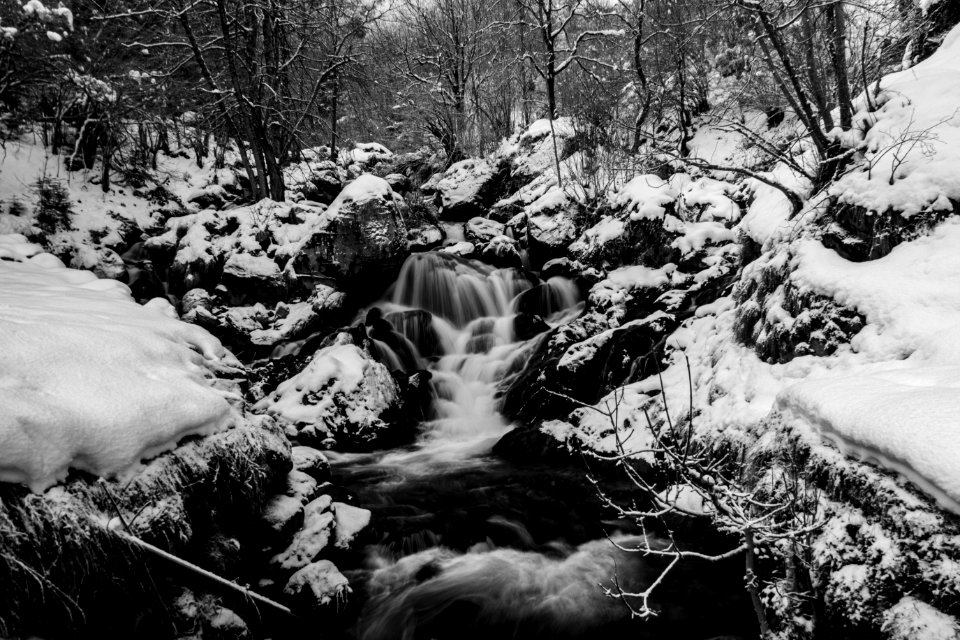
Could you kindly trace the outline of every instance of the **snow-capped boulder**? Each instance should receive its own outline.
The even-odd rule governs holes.
[[[407,243],[408,247],[411,252],[419,252],[431,250],[439,246],[443,241],[445,237],[443,229],[435,224],[427,222],[425,222],[417,226],[410,228],[407,233]]]
[[[334,564],[328,560],[320,560],[304,567],[292,575],[284,587],[284,594],[292,599],[301,607],[307,610],[314,610],[321,609],[330,605],[343,603],[351,592],[347,578],[343,576]]]
[[[506,169],[483,159],[467,159],[452,165],[435,184],[437,199],[441,217],[446,220],[465,220],[484,214],[498,197],[506,177]]]
[[[400,439],[407,430],[401,415],[402,400],[398,386],[387,368],[358,347],[350,343],[348,334],[341,334],[335,343],[318,351],[300,373],[280,384],[275,391],[255,405],[256,409],[273,415],[289,426],[291,434],[301,443],[323,443],[331,438],[342,448],[366,449]]]
[[[465,258],[471,257],[476,253],[476,248],[473,243],[465,241],[458,242],[454,242],[443,247],[439,252]]]
[[[305,567],[315,560],[319,555],[329,544],[334,533],[334,523],[335,515],[331,508],[332,500],[327,494],[313,500],[303,508],[303,524],[296,532],[290,543],[286,548],[271,559],[271,563],[280,570],[287,571],[294,571]]]
[[[247,300],[259,300],[264,301],[280,299],[285,292],[285,284],[279,267],[274,260],[262,254],[254,254],[235,252],[230,255],[224,264],[221,281],[229,290],[231,303],[240,303]]]
[[[409,252],[407,245],[407,230],[403,217],[404,201],[385,180],[370,174],[364,174],[346,186],[322,216],[309,227],[302,240],[290,248],[291,259],[287,267],[289,276],[303,283],[312,283],[320,279],[334,279],[344,290],[361,291],[368,296],[377,292],[370,290],[370,283],[387,283],[393,279]]]
[[[493,238],[482,246],[480,253],[480,259],[497,268],[518,268],[522,267],[522,259],[517,242],[512,238],[502,235]]]
[[[577,237],[577,230],[571,213],[567,211],[562,211],[554,215],[538,215],[530,216],[527,221],[527,243],[531,264],[538,266],[551,259],[564,256],[569,246]]]
[[[487,243],[497,237],[505,234],[505,225],[490,219],[481,217],[474,217],[467,221],[464,227],[465,236],[467,240],[477,245],[482,245]]]

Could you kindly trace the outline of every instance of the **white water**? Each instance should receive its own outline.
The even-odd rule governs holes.
[[[496,387],[516,358],[527,357],[514,331],[516,297],[537,284],[517,269],[495,269],[482,263],[433,253],[412,255],[405,264],[389,300],[379,305],[396,331],[405,337],[416,355],[418,368],[427,368],[432,374],[435,394],[433,419],[423,425],[423,432],[414,449],[387,453],[379,463],[403,465],[406,473],[429,472],[444,464],[463,463],[490,450],[497,440],[511,428],[497,410]],[[552,278],[542,288],[543,306],[553,312],[544,320],[552,326],[567,321],[578,312],[577,290],[573,283],[563,278]],[[404,321],[404,313],[416,310],[428,311],[432,316],[427,332],[439,339],[439,356],[428,360],[415,349],[424,342],[422,323]],[[377,343],[393,367],[404,368],[402,359],[382,341]]]

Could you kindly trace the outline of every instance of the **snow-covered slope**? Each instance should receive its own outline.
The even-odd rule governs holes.
[[[207,434],[230,426],[235,418],[228,390],[216,388],[216,372],[225,372],[239,364],[207,331],[179,321],[168,301],[157,299],[142,307],[133,301],[126,286],[116,281],[98,279],[90,272],[68,269],[57,259],[17,236],[4,236],[0,246],[0,292],[0,436],[0,480],[26,483],[39,491],[62,479],[71,467],[102,475],[114,474],[175,445],[180,438],[192,434]]]

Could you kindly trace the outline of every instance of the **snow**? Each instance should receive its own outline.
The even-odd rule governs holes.
[[[334,525],[336,534],[335,547],[342,549],[349,549],[351,543],[360,531],[369,525],[372,514],[369,510],[338,502],[332,503],[335,521]]]
[[[474,201],[480,190],[494,174],[494,169],[487,161],[480,159],[468,159],[451,165],[443,175],[436,186],[441,196],[441,203],[444,208],[449,208],[461,203]]]
[[[237,417],[228,393],[212,386],[215,372],[239,365],[217,340],[202,329],[169,318],[165,313],[135,304],[126,286],[111,280],[100,280],[88,272],[68,269],[53,255],[38,253],[22,240],[5,236],[0,245],[7,256],[19,254],[22,262],[0,261],[0,480],[27,484],[38,492],[64,478],[69,468],[85,470],[97,475],[114,475],[173,446],[186,435],[211,433],[229,427]]]
[[[852,346],[870,360],[837,374],[803,382],[785,391],[779,398],[780,407],[811,422],[827,436],[868,457],[874,457],[904,474],[937,498],[942,505],[960,514],[960,470],[955,463],[960,455],[960,436],[955,419],[960,409],[960,256],[955,248],[960,245],[960,221],[951,220],[938,227],[932,235],[897,247],[886,257],[866,263],[849,263],[812,240],[800,245],[795,281],[865,314],[869,326],[855,338]]]
[[[640,265],[636,265],[619,268],[609,272],[606,279],[616,286],[628,289],[651,288],[656,288],[667,285],[671,280],[670,276],[676,269],[676,265],[668,264],[658,270]]]
[[[611,205],[619,207],[623,207],[630,212],[630,220],[653,219],[662,218],[666,213],[666,205],[672,204],[679,195],[669,182],[651,174],[643,174],[635,177],[625,184],[611,199]]]
[[[933,55],[908,70],[884,76],[881,85],[883,90],[877,100],[882,106],[870,113],[862,96],[859,101],[863,107],[854,119],[869,129],[859,142],[871,169],[849,173],[831,187],[830,191],[842,201],[863,207],[871,211],[882,212],[890,208],[908,217],[925,210],[952,210],[949,199],[960,200],[960,173],[955,169],[960,163],[960,26],[953,28]]]
[[[242,253],[232,253],[224,265],[224,274],[230,274],[242,278],[280,279],[281,275],[278,265],[269,257],[262,255],[253,255]]]
[[[347,578],[341,574],[335,565],[328,560],[320,560],[301,569],[292,575],[285,586],[284,591],[287,595],[296,595],[308,592],[313,603],[320,605],[326,605],[335,600],[339,601],[351,592]]]
[[[891,640],[956,640],[960,635],[960,627],[956,619],[911,596],[904,596],[898,603],[888,610],[884,617],[883,630]]]
[[[305,567],[311,563],[318,555],[329,544],[334,523],[334,514],[331,510],[331,496],[324,495],[312,501],[304,507],[304,521],[302,526],[296,533],[290,544],[285,550],[273,557],[272,563],[285,570],[293,570]]]

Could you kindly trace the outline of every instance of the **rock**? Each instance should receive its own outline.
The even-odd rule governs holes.
[[[280,269],[274,260],[264,255],[255,255],[237,252],[230,255],[224,264],[221,282],[230,290],[230,300],[232,304],[241,304],[246,301],[275,301],[282,298],[286,288]]]
[[[299,498],[285,495],[279,495],[272,498],[265,507],[262,519],[271,532],[279,538],[285,538],[300,528],[303,522],[304,510],[303,504]]]
[[[497,268],[522,268],[522,259],[516,241],[506,236],[501,235],[494,238],[484,245],[480,254],[480,259]]]
[[[417,350],[419,356],[423,358],[430,358],[444,354],[442,341],[435,328],[433,315],[428,311],[421,309],[410,309],[401,311],[390,312],[383,317],[395,328],[396,332],[403,336],[412,343]]]
[[[519,313],[527,313],[543,317],[547,317],[563,309],[567,304],[561,289],[548,282],[542,282],[519,294],[513,302],[513,309]]]
[[[217,640],[246,640],[254,637],[245,622],[233,611],[225,607],[219,607],[215,614],[209,620],[209,627],[203,635],[204,639]]]
[[[413,424],[403,414],[401,397],[396,382],[386,367],[349,341],[349,335],[341,332],[331,344],[319,350],[300,373],[280,384],[273,393],[256,404],[254,409],[270,413],[291,427],[301,444],[321,444],[331,437],[341,449],[366,450],[390,443],[407,441],[412,435]]]
[[[537,336],[549,330],[550,326],[539,316],[534,314],[522,312],[513,317],[514,333],[515,340],[525,341]]]
[[[293,571],[309,565],[328,545],[333,534],[334,514],[330,509],[332,502],[330,496],[324,495],[314,500],[305,506],[303,514],[303,526],[296,532],[290,545],[271,559],[271,564],[283,570]]]
[[[402,210],[405,206],[402,198],[394,192],[386,181],[370,174],[365,174],[348,184],[322,217],[292,250],[292,257],[287,269],[296,280],[312,284],[332,278],[342,290],[358,293],[367,298],[379,295],[381,287],[371,287],[369,283],[382,283],[383,287],[395,278],[409,251],[407,244],[407,231],[403,218]]]
[[[86,245],[79,245],[71,248],[65,260],[66,264],[72,268],[89,270],[99,277],[123,281],[127,281],[128,277],[126,264],[119,254],[108,248],[93,248]]]
[[[468,159],[451,165],[436,183],[436,190],[441,219],[459,222],[483,215],[498,198],[508,173],[506,165],[499,166],[482,159]]]
[[[318,481],[305,472],[294,469],[288,475],[284,495],[298,500],[301,504],[305,504],[315,498],[318,487]]]
[[[482,245],[489,242],[499,236],[503,236],[505,232],[505,226],[501,223],[482,217],[474,217],[465,224],[464,228],[466,240],[472,242],[476,245]]]
[[[552,215],[538,215],[530,216],[527,221],[527,235],[528,249],[531,265],[537,267],[552,259],[564,256],[568,247],[577,237],[576,227],[570,213],[565,210]]]
[[[473,256],[475,252],[475,244],[468,242],[463,241],[450,244],[442,248],[439,252],[465,258]]]
[[[329,480],[331,474],[329,461],[325,455],[319,450],[309,447],[301,445],[297,445],[292,448],[292,457],[294,469],[297,471],[308,474],[316,480],[321,482]]]
[[[343,182],[333,162],[325,162],[322,169],[313,171],[306,182],[300,190],[305,199],[323,204],[331,204],[343,189]]]
[[[368,510],[339,502],[333,502],[332,506],[335,520],[334,528],[336,533],[335,546],[340,549],[349,549],[351,543],[361,531],[369,525],[372,513]]]
[[[416,227],[409,229],[407,233],[407,243],[408,247],[411,252],[421,252],[429,250],[439,246],[443,242],[445,235],[442,229],[437,225],[430,223],[425,223]]]
[[[223,186],[214,184],[198,189],[196,189],[189,193],[183,198],[185,202],[195,205],[197,209],[222,209],[229,199],[229,197]]]
[[[328,560],[320,560],[304,567],[292,575],[284,587],[284,594],[294,599],[298,605],[309,610],[317,610],[334,603],[342,603],[351,591],[348,580],[342,575],[334,564]]]
[[[212,314],[213,309],[216,304],[216,298],[204,289],[196,288],[190,290],[184,294],[180,301],[179,310],[182,317],[195,315],[200,309]]]
[[[411,188],[411,180],[405,175],[398,173],[392,173],[386,175],[384,178],[394,191],[402,195],[403,195],[409,192]]]

